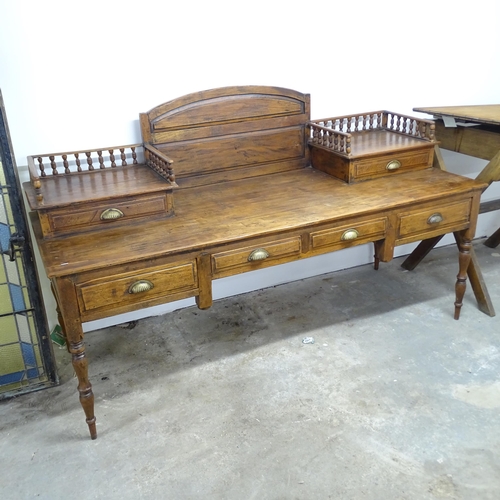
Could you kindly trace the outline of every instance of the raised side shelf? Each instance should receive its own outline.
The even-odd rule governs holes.
[[[107,224],[120,225],[131,222],[154,218],[168,217],[174,214],[173,189],[176,186],[170,159],[149,145],[137,144],[133,145],[82,151],[28,156],[30,182],[24,184],[27,199],[31,209],[38,212],[44,238],[103,228]]]
[[[311,121],[311,136],[309,143],[311,150],[311,162],[314,167],[349,183],[370,179],[386,175],[392,175],[409,170],[425,169],[432,166],[435,140],[434,135],[434,122],[386,111],[379,111],[367,113],[343,116]]]

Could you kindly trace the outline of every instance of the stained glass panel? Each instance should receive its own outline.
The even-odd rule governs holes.
[[[26,236],[27,231],[19,185],[11,152],[11,146],[6,125],[3,104],[0,93],[0,254],[0,398],[44,387],[57,382],[43,309],[43,305],[40,298],[29,241],[20,249],[16,247],[13,259],[10,253],[10,240],[14,234]]]

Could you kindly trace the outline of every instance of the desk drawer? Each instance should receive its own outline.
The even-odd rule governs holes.
[[[386,232],[386,218],[381,218],[351,225],[346,225],[339,227],[313,232],[310,234],[312,249],[327,248],[333,250],[377,240],[384,239]]]
[[[91,202],[87,204],[61,208],[48,211],[39,210],[39,215],[44,232],[44,236],[54,236],[54,235],[94,229],[101,226],[126,224],[135,219],[140,219],[173,215],[173,205],[171,195],[167,191],[140,197],[130,197],[102,202]]]
[[[425,236],[432,236],[446,233],[467,227],[469,222],[471,206],[471,198],[457,202],[439,205],[426,209],[421,209],[401,214],[398,215],[398,231],[399,239],[411,239],[417,236],[419,239]]]
[[[353,177],[357,180],[362,180],[366,178],[373,178],[405,171],[423,169],[431,167],[433,159],[433,149],[426,149],[402,153],[397,153],[385,154],[381,156],[376,156],[372,158],[364,160],[357,160],[353,162]]]
[[[77,291],[81,310],[85,313],[104,308],[111,309],[144,302],[190,290],[196,290],[198,286],[198,281],[195,261],[189,261],[143,271],[112,276],[108,279],[103,279],[77,285]]]
[[[301,254],[301,238],[298,236],[294,237],[265,243],[260,246],[251,246],[213,254],[212,259],[212,273],[217,274],[222,273],[229,274],[250,271],[257,268],[266,266],[270,262],[274,265],[278,264],[280,260],[286,261],[295,260],[292,258]]]

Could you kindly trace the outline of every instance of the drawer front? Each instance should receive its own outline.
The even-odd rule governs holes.
[[[433,156],[433,149],[427,149],[403,153],[399,154],[395,153],[388,154],[378,157],[374,157],[371,159],[355,161],[353,165],[353,174],[356,179],[370,178],[402,172],[410,170],[415,170],[428,168],[432,166]]]
[[[114,308],[150,301],[157,298],[175,294],[183,291],[194,290],[198,287],[198,282],[195,262],[191,261],[154,269],[143,272],[130,273],[112,277],[107,280],[103,280],[77,285],[77,291],[82,312],[89,312],[102,308]]]
[[[118,224],[138,218],[173,214],[173,206],[170,193],[159,193],[138,198],[133,198],[110,201],[106,203],[91,203],[87,206],[70,211],[66,208],[62,210],[55,210],[48,213],[50,228],[54,233],[65,232],[69,232],[72,230],[81,230],[86,227],[90,228],[98,226],[104,226],[107,224]]]
[[[290,238],[266,243],[261,246],[251,246],[213,254],[212,259],[212,271],[214,274],[223,273],[227,271],[242,272],[253,270],[263,266],[270,262],[276,264],[278,260],[300,255],[301,251],[301,238],[298,236]]]
[[[422,209],[411,212],[405,213],[399,215],[399,228],[398,233],[400,239],[407,239],[416,236],[421,236],[425,234],[434,235],[442,234],[466,227],[469,221],[471,206],[471,198],[457,202],[445,204],[422,210]]]
[[[325,249],[336,249],[364,243],[371,241],[376,241],[384,238],[386,233],[386,218],[381,218],[356,224],[348,225],[314,232],[310,233],[312,250],[325,247]]]

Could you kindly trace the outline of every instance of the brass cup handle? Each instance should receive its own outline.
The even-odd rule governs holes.
[[[391,160],[393,161],[389,161],[386,166],[386,170],[390,171],[394,171],[400,168],[401,166],[401,162],[398,160]]]
[[[131,285],[130,286],[128,290],[128,293],[132,294],[143,293],[153,289],[155,285],[151,282],[147,280],[140,280],[135,282]]]
[[[343,241],[347,241],[354,240],[359,237],[359,232],[355,229],[348,229],[342,234],[341,239]]]
[[[105,210],[101,213],[100,218],[102,220],[115,220],[124,217],[124,215],[122,211],[116,208],[110,208]]]
[[[248,259],[249,262],[263,260],[269,257],[270,255],[268,251],[262,248],[259,248],[254,250],[249,254]]]
[[[430,225],[439,223],[443,221],[444,219],[441,213],[434,213],[436,214],[432,214],[427,220],[427,223],[430,224]]]

